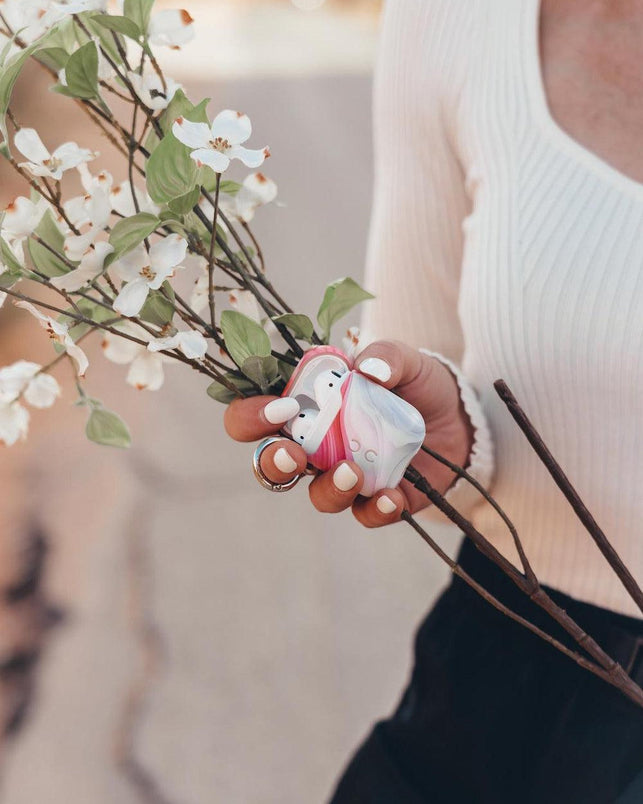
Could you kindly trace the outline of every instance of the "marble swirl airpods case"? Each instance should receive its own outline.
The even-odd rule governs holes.
[[[300,406],[300,413],[284,425],[282,431],[303,447],[312,465],[324,472],[343,459],[355,461],[365,473],[361,495],[371,496],[380,489],[397,486],[410,462],[420,448],[426,436],[425,422],[420,413],[402,398],[353,369],[351,362],[341,350],[331,346],[316,346],[305,353],[286,386],[282,395],[296,398]]]

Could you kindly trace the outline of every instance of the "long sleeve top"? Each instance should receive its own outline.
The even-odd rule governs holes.
[[[375,185],[365,284],[377,297],[366,305],[362,324],[374,337],[399,339],[449,360],[476,434],[469,470],[483,482],[512,519],[540,581],[586,602],[638,617],[638,610],[495,393],[492,382],[503,377],[636,579],[643,582],[643,187],[567,135],[550,114],[543,85],[538,44],[540,0],[389,0],[385,10],[374,95]],[[459,480],[447,496],[517,567],[519,562],[508,531],[495,512]]]

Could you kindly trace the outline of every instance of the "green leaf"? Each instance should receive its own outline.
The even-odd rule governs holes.
[[[55,70],[56,72],[64,67],[69,59],[69,55],[68,51],[61,47],[48,47],[38,52],[38,61],[44,64],[51,69]]]
[[[237,194],[241,188],[242,185],[238,183],[231,180],[222,180],[220,184],[220,192],[233,196]],[[209,171],[211,175],[213,171]],[[216,181],[216,173],[215,176]]]
[[[124,16],[130,19],[138,27],[140,31],[146,34],[149,26],[151,11],[155,0],[125,0],[123,10]]]
[[[98,53],[94,42],[88,42],[73,53],[68,60],[65,70],[68,91],[75,97],[86,99],[90,99],[98,96]]]
[[[238,397],[225,386],[216,381],[207,387],[207,394],[215,400],[223,403],[228,404]],[[245,395],[249,396],[257,393],[255,388],[249,380],[239,378],[229,373],[224,376],[228,381],[238,388]]]
[[[199,200],[201,191],[199,185],[196,185],[191,191],[180,197],[169,201],[168,206],[171,211],[176,215],[183,216],[192,210],[197,204]]]
[[[23,67],[29,57],[49,44],[51,38],[58,28],[54,27],[50,32],[26,48],[9,59],[0,72],[0,132],[3,138],[3,151],[8,153],[8,136],[6,126],[6,114],[11,100],[13,89]]]
[[[269,337],[261,325],[239,311],[226,310],[221,313],[220,323],[224,338],[226,347],[230,355],[237,365],[241,367],[248,358],[252,356],[267,357],[271,352],[271,345]]]
[[[124,421],[115,413],[100,407],[94,407],[91,411],[85,430],[88,439],[98,444],[120,448],[128,448],[131,444],[131,436],[128,428]]]
[[[34,232],[56,252],[62,256],[58,257],[43,245],[30,237],[27,242],[27,248],[34,268],[48,277],[59,276],[68,273],[72,268],[61,258],[64,253],[64,236],[55,223],[51,210],[47,210]]]
[[[366,291],[351,278],[340,278],[327,286],[322,303],[317,314],[317,320],[322,328],[324,341],[328,341],[333,324],[361,302],[375,297]]]
[[[301,314],[285,314],[271,318],[275,324],[283,324],[298,338],[311,342],[314,328],[313,324],[308,316]]]
[[[126,68],[119,52],[118,45],[125,51],[125,43],[120,33],[107,29],[97,21],[94,21],[92,13],[85,12],[80,15],[86,28],[89,30],[90,37],[79,27],[75,25],[75,35],[79,44],[84,45],[93,37],[98,38],[101,47],[109,56],[124,72]],[[115,37],[118,42],[116,44]]]
[[[175,313],[174,294],[173,290],[170,284],[166,280],[161,287],[165,290],[165,294],[160,291],[150,291],[145,303],[139,314],[140,318],[149,323],[160,326],[164,326],[171,322]]]
[[[11,278],[11,285],[17,279],[25,273],[23,267],[15,255],[7,242],[0,236],[0,264],[7,268],[0,276],[0,283]],[[10,286],[6,284],[2,286]]]
[[[278,363],[276,358],[272,355],[264,356],[260,356],[254,355],[246,359],[240,368],[247,377],[260,386],[262,393],[267,393],[274,381],[280,376]]]
[[[183,117],[192,122],[198,122],[209,123],[206,108],[209,102],[209,98],[202,100],[199,104],[195,106],[184,93],[182,89],[178,89],[167,107],[161,115],[159,121],[165,134],[170,131],[173,123],[178,117]]]
[[[108,29],[124,35],[138,43],[142,34],[141,30],[133,20],[123,16],[104,14],[99,14],[92,17],[94,22]]]
[[[294,372],[295,367],[290,364],[282,360],[278,360],[279,373],[284,382],[287,383],[291,377]]]
[[[160,204],[164,204],[181,197],[192,191],[197,181],[197,167],[194,161],[190,158],[189,150],[169,132],[153,152],[147,162],[146,171],[147,190],[153,201]]]
[[[109,237],[109,242],[114,248],[114,252],[107,257],[106,264],[108,265],[130,251],[138,245],[160,225],[159,219],[151,213],[142,212],[132,216],[119,220],[113,227]]]

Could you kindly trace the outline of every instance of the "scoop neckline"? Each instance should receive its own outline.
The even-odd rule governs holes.
[[[536,106],[536,116],[548,134],[558,145],[607,181],[625,191],[634,194],[643,200],[643,184],[612,165],[603,158],[582,144],[560,126],[551,113],[545,89],[540,52],[540,29],[542,0],[530,0],[531,6],[526,52],[528,56],[528,76]]]

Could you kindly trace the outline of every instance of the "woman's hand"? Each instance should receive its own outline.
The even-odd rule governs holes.
[[[427,425],[425,444],[460,466],[464,466],[470,453],[473,439],[473,430],[462,405],[456,379],[440,361],[398,341],[378,341],[370,345],[359,354],[355,368],[369,378],[394,391],[420,411]],[[429,505],[427,498],[404,480],[397,489],[382,489],[371,498],[359,497],[363,481],[362,470],[352,461],[343,461],[329,470],[316,476],[310,484],[309,492],[312,503],[319,511],[333,513],[352,507],[353,515],[366,527],[378,527],[398,520],[404,507],[413,513]],[[278,434],[281,427],[299,411],[295,399],[265,396],[232,401],[226,411],[224,421],[227,432],[235,440],[247,442]],[[307,456],[302,447],[289,439],[284,438],[265,448],[261,455],[261,469],[272,482],[284,483],[306,470]],[[413,464],[439,492],[444,493],[454,480],[453,472],[422,451],[413,459]]]

